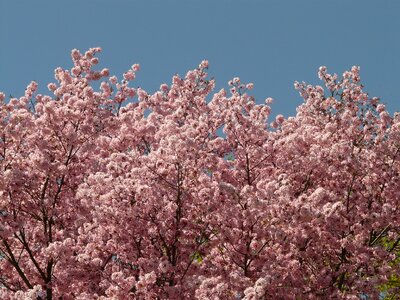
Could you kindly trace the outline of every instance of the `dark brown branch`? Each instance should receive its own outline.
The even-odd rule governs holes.
[[[16,260],[10,247],[6,240],[3,239],[3,244],[5,245],[7,253],[8,253],[8,260],[14,267],[21,278],[29,289],[31,289],[33,288],[32,284],[31,284],[23,271]]]
[[[34,256],[32,251],[29,246],[28,242],[26,240],[25,235],[21,229],[20,232],[20,236],[19,236],[16,234],[14,234],[17,239],[20,240],[28,254],[32,262],[43,279],[46,280],[46,275],[40,267]]]

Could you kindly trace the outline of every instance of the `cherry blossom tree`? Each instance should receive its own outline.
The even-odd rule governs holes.
[[[285,118],[281,114],[271,121],[271,97],[259,105],[251,95],[252,84],[233,77],[228,91],[223,89],[209,97],[215,86],[214,80],[207,78],[208,62],[204,61],[184,77],[174,76],[170,85],[164,84],[153,94],[129,87],[140,68],[136,63],[119,79],[110,75],[108,69],[97,70],[99,48],[91,48],[83,54],[76,49],[71,52],[73,67],[69,70],[55,69],[56,82],[48,85],[52,96],[38,95],[35,81],[28,86],[23,97],[6,102],[4,94],[0,94],[0,168],[0,294],[2,299],[356,299],[363,297],[378,298],[381,288],[394,299],[399,295],[400,210],[399,199],[400,114],[391,116],[377,98],[370,98],[360,82],[359,67],[354,67],[340,78],[321,67],[318,74],[326,88],[296,82],[295,86],[304,100],[294,117]]]

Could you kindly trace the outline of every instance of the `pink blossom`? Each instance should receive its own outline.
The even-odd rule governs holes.
[[[248,83],[246,86],[246,88],[250,90],[254,88],[254,84],[252,83]]]
[[[76,60],[80,59],[81,55],[79,51],[80,50],[74,49],[71,51],[71,55],[74,60]]]
[[[100,73],[102,75],[100,76],[105,76],[105,77],[109,75],[109,70],[107,68],[103,68],[105,69],[102,69]]]
[[[276,121],[278,124],[282,124],[284,121],[284,116],[280,114],[276,116]]]
[[[204,60],[200,63],[199,67],[200,69],[204,69],[208,68],[209,64],[208,60]]]
[[[116,76],[111,76],[109,79],[109,81],[112,82],[110,83],[115,85],[116,84],[118,80]]]
[[[133,72],[129,71],[125,73],[124,72],[123,76],[125,80],[130,81],[135,79],[135,74]]]
[[[354,67],[340,78],[321,67],[318,73],[324,85],[313,85],[295,81],[295,86],[304,101],[297,109],[296,115],[286,118],[281,114],[270,120],[272,97],[262,103],[245,93],[253,84],[242,85],[237,77],[230,81],[231,95],[223,89],[213,94],[214,83],[204,71],[209,62],[204,61],[184,78],[174,75],[171,86],[162,83],[159,91],[149,94],[143,88],[134,89],[128,85],[140,67],[134,64],[121,82],[106,69],[100,71],[93,70],[100,48],[90,48],[83,57],[76,48],[71,53],[74,65],[70,72],[61,68],[55,70],[56,83],[48,84],[53,96],[35,95],[38,87],[33,81],[21,96],[6,102],[4,93],[0,93],[0,166],[3,171],[0,177],[0,247],[1,299],[44,299],[48,294],[57,299],[293,299],[358,299],[361,293],[378,300],[380,291],[399,270],[394,262],[398,253],[396,242],[399,237],[399,168],[400,114],[391,115],[377,97],[369,98],[360,81],[358,67]],[[137,93],[139,100],[126,101]]]
[[[266,97],[265,103],[268,104],[272,104],[273,102],[273,98],[269,97],[267,99]]]
[[[140,101],[141,100],[147,99],[148,95],[147,92],[140,88],[137,90],[137,93],[139,97]]]
[[[80,70],[82,69],[78,66],[75,67],[71,69],[73,75],[78,76],[79,76],[82,70]]]
[[[378,113],[382,113],[385,109],[385,105],[383,104],[378,104],[377,107],[377,109],[376,109]]]
[[[50,91],[55,91],[57,88],[56,84],[52,83],[49,83],[48,86],[47,86]]]
[[[136,72],[140,70],[140,65],[138,64],[133,64],[132,67],[131,67],[134,72]]]
[[[97,65],[99,62],[98,58],[92,58],[91,61],[92,65]]]
[[[160,90],[164,92],[168,92],[169,88],[167,84],[163,84],[161,85],[160,86]]]

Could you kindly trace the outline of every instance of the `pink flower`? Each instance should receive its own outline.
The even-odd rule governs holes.
[[[110,83],[115,85],[116,84],[118,80],[116,76],[111,76],[109,79]]]
[[[282,124],[284,121],[284,116],[280,114],[276,116],[276,121],[278,124]]]
[[[99,62],[98,58],[93,58],[92,57],[91,62],[93,65],[97,65]]]
[[[81,72],[81,68],[78,66],[74,67],[73,66],[72,71],[71,69],[73,75],[78,76],[79,76]]]
[[[49,90],[54,92],[57,88],[56,84],[54,83],[49,83],[48,86],[47,86]]]
[[[79,60],[81,57],[81,55],[79,51],[80,50],[74,49],[71,51],[71,55],[74,60]]]
[[[265,103],[268,104],[272,104],[273,102],[273,98],[269,97],[267,99],[266,97]]]
[[[147,99],[148,95],[147,92],[140,88],[138,90],[137,88],[137,93],[140,100],[144,100]]]
[[[109,76],[109,69],[105,68],[103,69],[102,69],[100,73],[102,77],[103,76],[104,77]]]
[[[125,80],[130,81],[135,79],[135,74],[131,71],[129,71],[125,73],[124,72],[123,76]]]
[[[131,67],[134,72],[136,72],[140,70],[140,65],[138,64],[133,64],[132,67]]]
[[[250,90],[254,88],[254,84],[252,83],[248,83],[246,86],[247,89]]]
[[[199,68],[201,69],[205,69],[208,68],[209,64],[208,60],[204,60],[199,64]]]
[[[378,104],[376,109],[378,113],[382,113],[385,109],[385,105],[383,104]]]
[[[169,88],[167,84],[164,84],[160,85],[160,90],[164,92],[168,92],[169,90]]]

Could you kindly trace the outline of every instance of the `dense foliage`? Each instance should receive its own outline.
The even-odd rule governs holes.
[[[31,82],[22,98],[6,100],[4,94],[0,94],[0,261],[0,299],[342,299],[377,298],[382,288],[393,299],[399,296],[400,204],[400,114],[390,115],[378,98],[371,98],[363,91],[358,68],[354,67],[339,78],[321,67],[318,73],[326,88],[295,82],[295,87],[304,99],[295,116],[287,119],[280,115],[269,121],[271,98],[259,105],[251,95],[252,84],[242,84],[238,77],[229,82],[230,92],[222,90],[205,100],[214,88],[214,80],[207,79],[207,60],[184,77],[174,76],[171,85],[164,84],[153,94],[129,86],[140,66],[135,64],[119,80],[106,69],[95,71],[97,47],[82,54],[77,50],[72,51],[73,69],[55,69],[56,83],[48,84],[52,96],[37,94],[37,83]]]

